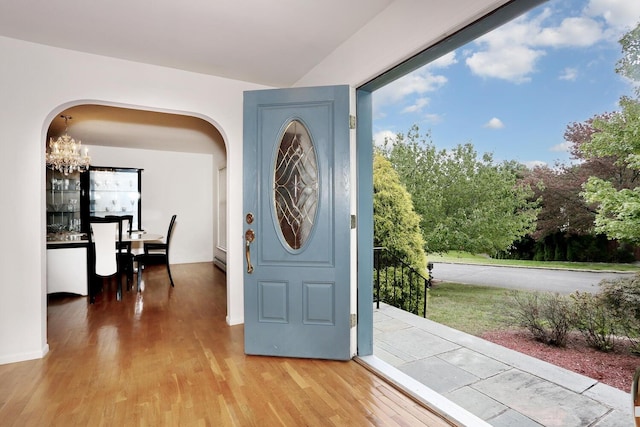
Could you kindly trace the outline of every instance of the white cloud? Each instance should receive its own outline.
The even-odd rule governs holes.
[[[421,68],[395,81],[375,92],[375,102],[379,102],[382,105],[399,102],[407,96],[416,94],[420,95],[437,90],[444,85],[448,81],[446,76],[434,74],[425,68]]]
[[[446,68],[457,63],[456,51],[452,51],[448,53],[433,61],[426,65],[427,68],[435,69],[440,68]]]
[[[603,34],[600,23],[590,18],[582,17],[570,17],[564,19],[559,26],[553,27],[541,28],[537,36],[533,41],[534,45],[546,47],[585,47],[593,45],[603,38]]]
[[[376,91],[373,98],[373,104],[374,112],[380,110],[388,105],[400,103],[407,98],[417,94],[420,97],[414,104],[405,108],[403,112],[419,112],[428,102],[428,98],[424,97],[425,94],[436,91],[445,85],[448,81],[447,77],[435,71],[446,68],[457,63],[456,51],[452,51],[431,62],[425,66],[406,75]]]
[[[466,63],[474,74],[483,77],[490,77],[503,79],[515,83],[523,83],[531,80],[529,75],[535,70],[535,64],[539,57],[543,56],[544,52],[540,50],[536,50],[520,45],[515,45],[499,49],[492,49],[475,53],[466,59]]]
[[[477,39],[475,43],[479,48],[476,52],[467,54],[466,64],[474,74],[483,77],[496,78],[518,83],[523,83],[531,80],[530,75],[535,69],[536,62],[545,52],[531,46],[531,42],[539,32],[540,22],[549,14],[544,11],[539,15],[530,20],[526,15],[514,20]]]
[[[534,160],[530,161],[526,161],[522,163],[530,169],[534,169],[536,167],[540,167],[545,166],[548,164],[546,162],[537,160]]]
[[[578,74],[578,70],[575,68],[568,67],[564,69],[562,73],[559,77],[560,80],[575,81],[577,78]]]
[[[601,16],[607,24],[609,26],[618,33],[616,39],[625,32],[635,27],[640,19],[640,1],[634,0],[630,1],[610,0],[591,0],[585,9],[585,13],[589,16],[594,17]]]
[[[496,129],[501,129],[505,127],[504,123],[499,119],[495,117],[494,117],[488,121],[484,126],[485,128]]]
[[[571,143],[566,141],[559,144],[557,144],[553,146],[549,149],[549,151],[556,152],[569,152],[569,151],[571,147]]]
[[[374,145],[379,147],[383,147],[385,143],[385,140],[388,140],[389,144],[395,142],[396,138],[396,133],[393,132],[389,130],[381,130],[383,131],[376,132],[373,136]]]
[[[413,104],[409,106],[408,106],[401,111],[404,113],[411,113],[418,112],[422,111],[423,108],[428,105],[430,99],[426,98],[417,98]]]
[[[405,76],[376,91],[373,97],[373,113],[376,118],[384,115],[382,110],[386,107],[403,102],[407,98],[417,95],[420,98],[411,105],[406,107],[403,112],[419,112],[428,102],[428,98],[423,95],[437,90],[446,84],[448,80],[445,76],[432,73],[426,66]],[[439,65],[444,66],[444,62]]]
[[[531,80],[531,76],[536,70],[537,63],[545,54],[547,49],[556,49],[576,47],[588,47],[603,41],[615,43],[624,32],[635,26],[640,19],[640,0],[591,0],[585,8],[559,22],[553,22],[559,13],[549,6],[539,12],[531,12],[508,23],[477,39],[475,52],[469,52],[465,48],[466,63],[473,73],[479,76],[497,78],[517,83],[523,83]],[[570,74],[565,73],[565,78],[569,80]]]
[[[439,114],[431,113],[429,114],[425,114],[424,119],[428,122],[432,124],[437,124],[443,121],[444,117]]]

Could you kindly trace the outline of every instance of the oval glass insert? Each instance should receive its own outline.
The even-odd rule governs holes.
[[[297,120],[292,120],[286,128],[278,147],[276,162],[274,169],[273,188],[274,205],[281,233],[287,244],[293,249],[300,249],[308,239],[313,229],[318,203],[318,168],[315,150],[309,133],[305,125]]]

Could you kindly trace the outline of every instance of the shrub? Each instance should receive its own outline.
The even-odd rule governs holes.
[[[573,322],[573,315],[571,307],[571,301],[568,297],[556,294],[533,292],[534,293],[512,292],[511,294],[515,304],[511,313],[511,317],[521,326],[530,331],[536,340],[555,346],[565,347],[568,333],[572,326]]]
[[[614,314],[604,302],[602,296],[589,293],[583,293],[577,292],[571,295],[573,302],[575,327],[583,336],[589,345],[601,351],[609,352],[613,350],[615,345],[615,337],[617,321]]]
[[[634,352],[640,353],[640,273],[636,273],[633,277],[608,280],[606,279],[600,282],[601,290],[600,295],[607,307],[613,314],[616,320],[625,334],[632,341]]]

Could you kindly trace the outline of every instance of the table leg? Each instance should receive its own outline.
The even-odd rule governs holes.
[[[143,274],[144,264],[140,258],[138,258],[137,261],[138,265],[137,270],[137,291],[141,293],[142,274]]]

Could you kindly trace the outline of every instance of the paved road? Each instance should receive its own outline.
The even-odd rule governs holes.
[[[441,263],[435,262],[433,270],[433,276],[435,280],[468,284],[486,285],[516,289],[525,289],[558,292],[564,294],[569,294],[576,291],[587,292],[598,292],[599,288],[598,283],[603,279],[608,279],[620,277],[629,277],[635,273],[617,273],[558,270],[510,267]]]

